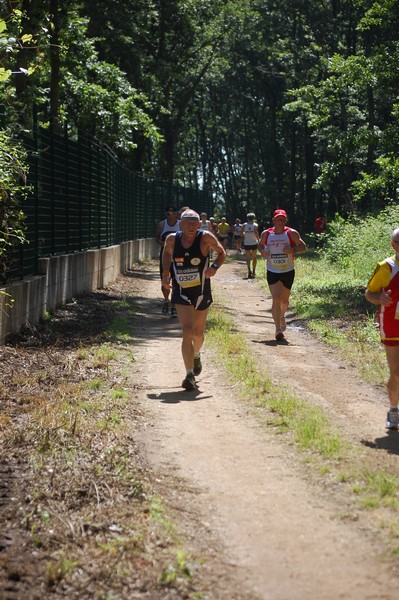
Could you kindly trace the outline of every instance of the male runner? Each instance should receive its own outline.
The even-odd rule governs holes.
[[[381,341],[385,349],[390,374],[387,384],[387,388],[390,405],[387,416],[386,429],[399,429],[399,413],[398,409],[399,399],[399,227],[393,231],[391,238],[391,244],[395,252],[394,255],[377,264],[376,268],[368,283],[365,296],[368,301],[379,306],[378,313],[378,322]]]
[[[217,237],[220,242],[225,250],[227,249],[229,232],[230,230],[230,225],[226,222],[226,217],[222,217],[220,222],[217,226]]]
[[[183,334],[181,350],[186,371],[186,376],[182,383],[182,387],[189,391],[196,387],[195,376],[200,374],[202,370],[200,351],[203,344],[206,320],[209,308],[212,302],[210,279],[224,262],[227,253],[211,232],[200,230],[200,219],[198,213],[190,209],[182,213],[180,224],[181,231],[170,235],[166,238],[163,255],[162,285],[168,290],[172,289],[172,301],[175,305]],[[213,263],[209,267],[209,254],[212,250],[217,256]]]
[[[257,259],[257,255],[259,239],[258,225],[255,221],[255,213],[247,213],[247,222],[244,223],[241,228],[241,235],[243,238],[243,245],[245,252],[246,261],[248,272],[248,279],[255,278],[256,274]],[[251,261],[252,263],[252,271],[251,268]]]
[[[273,227],[262,232],[259,247],[262,257],[266,259],[267,277],[270,292],[272,296],[272,314],[275,325],[275,339],[282,342],[285,338],[284,333],[286,327],[285,314],[288,308],[289,298],[295,275],[294,258],[295,253],[303,253],[306,249],[306,245],[297,231],[286,226],[287,220],[287,212],[282,209],[275,209],[273,216]]]

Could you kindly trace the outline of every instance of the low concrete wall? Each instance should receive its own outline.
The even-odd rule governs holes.
[[[8,334],[18,331],[21,327],[29,325],[36,325],[45,312],[64,304],[83,293],[103,288],[114,281],[119,275],[127,272],[136,261],[156,258],[159,254],[159,247],[154,238],[149,238],[125,242],[120,245],[77,253],[39,259],[39,274],[34,277],[30,277],[0,289],[0,345],[4,344]]]

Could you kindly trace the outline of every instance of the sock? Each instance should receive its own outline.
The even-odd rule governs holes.
[[[396,412],[398,411],[398,407],[394,406],[396,407],[390,406],[390,409],[388,410]]]
[[[193,369],[187,369],[187,375],[190,374],[194,374],[193,371]]]
[[[200,352],[194,354],[194,358],[199,358],[200,356]]]

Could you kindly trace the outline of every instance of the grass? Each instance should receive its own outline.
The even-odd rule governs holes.
[[[273,384],[267,372],[263,371],[254,363],[253,358],[242,335],[237,332],[233,321],[222,309],[215,307],[208,317],[208,338],[222,360],[229,374],[230,380],[234,383],[240,384],[241,395],[246,398],[254,397],[256,407],[267,409],[263,417],[266,423],[281,432],[288,431],[300,448],[313,451],[326,458],[340,459],[345,453],[345,446],[338,433],[333,431],[322,409],[309,405],[288,391]]]
[[[376,321],[376,309],[364,299],[365,281],[349,277],[347,272],[338,270],[326,260],[310,252],[309,256],[305,255],[296,259],[296,277],[290,300],[290,306],[298,318],[303,319],[310,331],[327,344],[339,351],[342,358],[355,366],[364,380],[370,383],[385,383],[388,377],[388,372],[384,350],[380,342]]]
[[[43,547],[48,557],[54,539],[62,540],[67,530],[64,555],[53,552],[47,571],[47,583],[55,588],[60,580],[75,576],[80,558],[75,548],[85,546],[85,559],[101,564],[97,583],[113,581],[116,590],[122,586],[126,573],[138,572],[146,560],[155,561],[153,557],[148,558],[145,548],[165,549],[164,561],[158,575],[162,585],[177,586],[190,590],[189,598],[201,597],[191,589],[195,567],[187,556],[163,501],[153,490],[150,478],[136,462],[135,450],[126,422],[132,395],[125,391],[135,359],[131,343],[133,305],[128,301],[118,304],[113,321],[104,323],[104,343],[96,346],[81,342],[72,355],[74,369],[61,369],[60,380],[52,379],[42,370],[28,378],[16,370],[14,384],[24,388],[23,405],[26,418],[10,426],[6,417],[1,420],[8,449],[21,447],[32,453],[31,463],[34,476],[30,484],[30,500],[25,515],[18,516],[37,547]],[[230,380],[243,399],[253,410],[264,425],[288,444],[295,445],[316,475],[350,489],[359,506],[370,511],[385,507],[397,510],[398,482],[396,476],[381,469],[373,471],[360,463],[358,453],[332,427],[322,409],[308,404],[289,390],[274,385],[268,373],[255,364],[248,345],[225,312],[214,305],[209,315],[207,339],[228,371]],[[340,306],[341,316],[330,314],[337,323],[344,323],[342,309],[348,289],[337,284],[331,297],[325,284],[319,286],[325,305],[332,302]],[[364,327],[359,315],[358,345],[364,344],[364,355],[369,346],[368,335],[374,340],[375,334],[370,323]],[[107,506],[125,532],[113,532],[102,512]],[[321,301],[310,307],[312,294],[308,291],[308,301],[303,303],[303,310],[320,311]],[[399,531],[398,519],[394,516],[384,524],[389,532]],[[298,274],[308,266],[298,264]],[[118,342],[112,345],[107,335]]]
[[[96,564],[96,590],[118,595],[125,581],[140,577],[141,584],[161,588],[168,586],[184,590],[186,598],[201,598],[193,583],[194,563],[190,561],[162,499],[154,492],[149,475],[137,459],[131,420],[131,389],[134,383],[132,365],[135,361],[131,341],[135,309],[130,301],[115,303],[111,321],[104,320],[104,333],[100,336],[103,343],[91,345],[90,338],[78,344],[75,350],[66,352],[57,374],[31,369],[29,377],[21,375],[18,368],[14,369],[14,380],[9,382],[13,391],[16,385],[23,391],[24,420],[1,416],[0,427],[9,454],[12,448],[26,453],[30,467],[30,479],[23,477],[29,489],[22,513],[18,515],[19,525],[30,534],[33,547],[44,552],[46,559],[44,582],[53,589],[80,577],[79,572]],[[6,398],[8,391],[4,382],[1,391]]]
[[[306,461],[313,466],[313,471],[323,477],[328,475],[335,484],[346,485],[347,490],[352,490],[352,498],[358,506],[368,510],[378,509],[382,505],[396,510],[398,506],[399,480],[396,474],[380,469],[371,469],[359,455],[358,449],[342,438],[339,432],[333,428],[322,408],[311,405],[287,389],[273,384],[268,373],[255,364],[252,355],[244,337],[237,330],[234,321],[221,306],[214,306],[208,318],[207,339],[227,369],[230,381],[245,402],[251,403],[257,417],[268,428],[277,434],[285,436],[287,443],[295,445]],[[399,528],[399,519],[393,519],[396,528]]]

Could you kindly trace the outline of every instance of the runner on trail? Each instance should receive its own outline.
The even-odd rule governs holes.
[[[178,212],[176,206],[169,206],[165,208],[165,219],[159,222],[156,229],[156,240],[160,246],[159,265],[160,263],[160,277],[162,281],[162,259],[165,240],[169,233],[180,231],[180,222],[178,219]],[[164,287],[161,282],[161,289],[164,299],[162,307],[162,313],[167,314],[169,310],[169,300],[170,290]],[[171,316],[177,316],[175,306],[171,303],[170,310]]]
[[[219,241],[222,245],[225,250],[227,249],[230,226],[226,221],[226,217],[222,217],[220,222],[217,226],[217,237]]]
[[[233,237],[234,247],[236,251],[237,254],[241,254],[242,250],[241,251],[242,239],[241,230],[242,226],[240,218],[236,218],[233,227]]]
[[[287,220],[287,212],[282,209],[275,209],[273,216],[273,227],[269,228],[262,232],[259,247],[262,257],[266,260],[267,280],[272,298],[272,315],[275,325],[275,340],[280,341],[285,340],[286,320],[285,316],[289,303],[289,298],[295,275],[294,260],[294,255],[306,251],[306,245],[297,231],[286,226]]]
[[[226,253],[223,247],[211,233],[200,229],[200,218],[197,212],[190,209],[182,213],[180,224],[181,231],[169,235],[166,240],[163,253],[162,285],[168,290],[172,289],[172,302],[175,304],[183,336],[181,349],[186,372],[182,385],[186,390],[192,390],[196,387],[195,377],[201,373],[202,367],[200,351],[204,341],[205,325],[209,308],[212,302],[210,279],[215,275],[217,270],[223,263],[226,257]],[[213,263],[209,266],[209,254],[212,250],[217,255]]]
[[[203,211],[200,215],[200,220],[201,218],[200,224],[200,228],[204,231],[209,231],[211,230],[211,226],[210,222],[207,218],[207,214],[204,212]]]
[[[327,220],[325,216],[320,216],[315,219],[314,227],[315,235],[315,247],[317,247],[322,244],[323,240],[323,237],[326,231],[327,227]]]
[[[218,227],[216,221],[215,223],[215,219],[212,215],[209,219],[210,223],[210,229],[209,229],[217,238],[217,231]]]
[[[248,279],[252,279],[256,277],[257,255],[259,239],[258,225],[255,221],[255,213],[247,213],[247,222],[244,223],[241,228],[241,235],[243,239],[243,247],[245,251],[245,255],[248,272]],[[252,263],[252,271],[251,268],[251,261]]]
[[[378,263],[367,285],[365,297],[371,303],[379,306],[378,315],[379,330],[381,341],[384,346],[390,375],[387,384],[387,389],[390,405],[387,415],[386,429],[399,429],[399,413],[398,409],[399,397],[399,227],[393,231],[391,238],[391,244],[395,252],[394,255]]]

